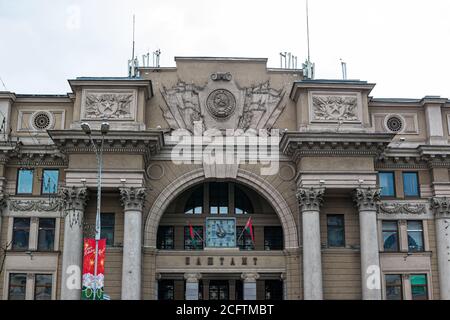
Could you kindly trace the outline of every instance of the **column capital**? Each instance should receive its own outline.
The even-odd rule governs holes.
[[[186,282],[194,283],[199,281],[202,277],[201,273],[185,273],[184,276],[184,280],[185,278]]]
[[[258,273],[254,272],[248,272],[246,273],[242,273],[241,275],[241,279],[245,281],[243,282],[256,282],[256,280],[260,277]]]
[[[74,186],[70,187],[61,187],[58,192],[58,195],[60,199],[63,210],[79,210],[83,212],[89,198],[88,191],[86,187],[77,187]]]
[[[435,215],[435,218],[439,219],[446,218],[450,219],[450,198],[444,197],[434,197],[430,199],[430,208],[434,211]]]
[[[319,211],[319,210],[323,203],[323,199],[325,190],[325,188],[316,188],[312,187],[310,188],[298,188],[296,195],[301,211]]]
[[[120,192],[121,202],[124,207],[125,211],[132,210],[138,211],[142,211],[144,204],[146,196],[146,189],[145,187],[141,187],[137,188],[135,187],[132,187],[128,188],[119,188]]]
[[[353,193],[353,199],[355,204],[360,211],[376,211],[378,205],[380,201],[380,196],[381,190],[378,188],[373,188],[367,187],[369,188],[357,188]]]

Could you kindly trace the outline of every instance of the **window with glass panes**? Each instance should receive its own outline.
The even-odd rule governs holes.
[[[408,251],[413,252],[419,252],[424,251],[423,227],[423,222],[421,221],[408,221],[407,223],[408,245]]]
[[[381,196],[388,197],[395,197],[395,179],[394,172],[381,172],[378,174],[379,180],[379,182],[381,190]]]
[[[159,280],[158,283],[158,300],[174,300],[174,295],[175,291],[174,280]]]
[[[18,170],[17,181],[17,186],[16,193],[19,194],[32,194],[33,190],[33,186],[34,170],[32,169],[20,169]]]
[[[48,274],[36,274],[35,277],[35,292],[34,296],[35,300],[51,300],[52,296],[52,282],[53,278],[52,275]]]
[[[249,198],[246,194],[239,186],[235,185],[235,190],[234,194],[235,202],[235,214],[250,214],[254,212],[252,204]]]
[[[58,188],[59,170],[55,169],[44,169],[43,172],[42,178],[41,193],[44,194],[56,194],[58,190]]]
[[[283,250],[283,234],[282,227],[275,226],[271,226],[269,227],[264,227],[264,250]]]
[[[115,219],[115,214],[113,213],[101,213],[101,237],[102,239],[106,239],[106,245],[109,246],[114,246],[114,241]]]
[[[410,279],[412,298],[412,300],[428,300],[428,291],[427,276],[424,274],[419,274],[415,275],[410,275],[409,279]]]
[[[383,245],[384,251],[397,252],[399,251],[399,243],[398,222],[396,221],[382,221],[382,227]]]
[[[54,249],[55,233],[55,221],[57,221],[53,218],[39,218],[38,241],[38,250],[41,251],[53,251]]]
[[[327,215],[327,233],[328,247],[345,247],[345,228],[344,215]]]
[[[30,218],[14,218],[13,223],[12,249],[15,250],[28,250],[29,246],[30,228]]]
[[[236,229],[236,238],[237,236],[236,242],[240,250],[254,250],[254,244],[252,240],[251,236],[249,232],[245,231],[243,226],[237,226]]]
[[[185,214],[202,214],[203,210],[203,194],[204,196],[203,189],[203,184],[195,189],[189,198],[185,206]]]
[[[416,172],[403,172],[402,177],[403,175],[403,188],[405,197],[419,197],[419,182],[418,173]]]
[[[401,300],[403,299],[402,286],[402,276],[398,274],[388,274],[390,275],[385,275],[386,297],[387,300]]]
[[[172,226],[159,226],[157,234],[157,248],[163,250],[170,250],[174,249],[174,227]]]
[[[190,232],[190,227],[185,225],[184,230],[184,249],[187,250],[203,250],[204,243],[203,242],[204,237],[203,232],[203,226],[193,226],[193,234],[194,238],[192,238]]]
[[[12,273],[9,276],[8,300],[25,300],[26,296],[26,290],[27,274],[21,273]]]
[[[210,209],[210,214],[214,215],[217,214],[225,215],[228,214],[228,202],[229,204],[228,197],[228,183],[219,183],[213,182],[209,184],[209,189],[210,197],[209,201]]]

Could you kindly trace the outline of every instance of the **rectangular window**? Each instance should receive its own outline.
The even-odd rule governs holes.
[[[161,226],[158,228],[157,237],[157,248],[163,250],[173,250],[174,248],[174,227],[170,226]]]
[[[114,246],[114,239],[115,219],[115,214],[113,213],[102,213],[101,216],[101,237],[102,239],[106,239],[106,245],[109,246]]]
[[[240,250],[254,250],[254,244],[252,240],[251,235],[246,231],[243,232],[244,228],[243,226],[237,226],[236,229],[236,242]]]
[[[13,225],[12,250],[28,250],[29,246],[30,221],[30,218],[14,218]]]
[[[398,222],[396,221],[383,221],[382,223],[382,227],[383,245],[384,251],[393,252],[398,252],[399,250],[399,241],[398,226]]]
[[[264,281],[265,287],[265,300],[274,300],[278,301],[283,300],[283,281],[279,280],[266,280]]]
[[[402,288],[402,279],[401,275],[386,275],[385,277],[386,289],[386,299],[389,300],[401,300],[403,299]]]
[[[427,276],[425,274],[422,274],[418,275],[410,275],[411,290],[412,296],[412,300],[428,300]]]
[[[58,192],[58,188],[59,170],[57,169],[44,169],[43,172],[42,180],[41,193],[44,194],[55,194]]]
[[[17,194],[32,194],[33,188],[33,184],[34,170],[32,169],[19,169],[18,171],[17,184]]]
[[[394,173],[392,172],[380,172],[379,175],[379,182],[381,189],[381,196],[388,197],[395,197],[395,184]]]
[[[221,214],[225,215],[228,214],[228,183],[216,183],[214,182],[209,184],[210,200],[210,214]]]
[[[25,274],[11,273],[9,278],[8,299],[11,300],[25,300],[26,290],[27,275]]]
[[[229,300],[229,284],[228,280],[211,280],[209,284],[209,300]]]
[[[413,252],[419,252],[424,251],[423,227],[423,225],[422,221],[408,221],[407,223],[408,245],[408,251]]]
[[[158,283],[158,300],[174,300],[174,295],[175,291],[174,280],[159,280]]]
[[[416,172],[404,172],[403,175],[403,183],[404,193],[405,197],[419,197],[419,184],[418,173]]]
[[[204,245],[203,241],[204,237],[203,232],[203,226],[193,226],[193,239],[191,236],[190,231],[190,227],[185,225],[184,230],[184,249],[187,250],[203,250]]]
[[[328,243],[328,247],[345,247],[345,228],[344,215],[327,215],[327,231]]]
[[[38,251],[53,251],[54,249],[55,233],[55,219],[53,218],[41,218],[39,219],[38,242]]]
[[[264,250],[283,250],[283,232],[281,227],[276,226],[272,227],[264,227]]]
[[[52,298],[52,275],[44,274],[36,274],[35,277],[35,290],[34,299],[37,300],[51,300]]]

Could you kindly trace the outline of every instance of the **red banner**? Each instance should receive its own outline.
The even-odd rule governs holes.
[[[97,271],[95,277],[95,263],[96,243],[95,239],[85,239],[84,242],[83,276],[82,291],[82,300],[103,300],[104,286],[104,266],[106,243],[106,239],[102,239],[98,241],[98,248]]]

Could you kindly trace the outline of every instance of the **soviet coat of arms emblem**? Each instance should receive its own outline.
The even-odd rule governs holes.
[[[235,112],[236,106],[236,100],[234,96],[230,91],[223,89],[219,89],[214,91],[208,96],[206,105],[208,111],[211,115],[219,120],[224,120],[228,118]]]

